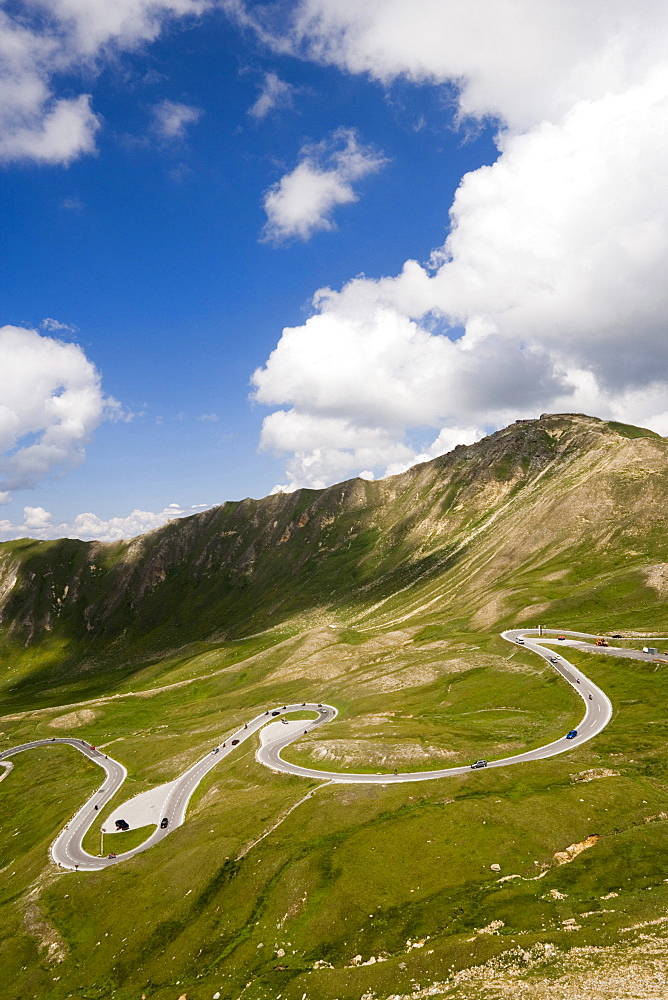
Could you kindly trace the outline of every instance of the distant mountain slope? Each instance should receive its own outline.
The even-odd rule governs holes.
[[[668,442],[651,431],[564,413],[516,423],[480,441],[381,481],[352,480],[320,491],[310,490],[227,503],[127,542],[107,544],[69,540],[42,542],[23,540],[0,544],[0,627],[9,645],[24,648],[57,641],[66,659],[134,655],[215,636],[240,637],[296,618],[303,622],[332,619],[351,624],[388,623],[431,608],[468,628],[491,629],[512,618],[561,614],[572,623],[578,613],[595,621],[597,613],[639,617],[649,603],[654,626],[663,620],[664,596],[660,564],[667,558]]]

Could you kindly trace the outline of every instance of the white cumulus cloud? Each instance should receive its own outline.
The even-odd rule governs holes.
[[[366,73],[386,84],[401,76],[421,86],[451,84],[458,94],[460,115],[497,120],[498,161],[464,175],[451,208],[448,239],[424,264],[408,260],[398,276],[354,279],[339,291],[323,289],[314,296],[314,312],[302,327],[284,330],[277,347],[252,379],[255,399],[277,409],[264,420],[261,445],[289,455],[290,484],[323,484],[355,471],[397,471],[406,460],[394,454],[403,447],[416,461],[521,416],[535,416],[546,410],[586,411],[668,430],[668,341],[664,327],[668,304],[668,206],[663,178],[668,174],[668,8],[650,0],[640,8],[618,0],[586,4],[560,0],[441,4],[433,0],[355,3],[350,0],[304,0],[292,9],[290,25],[275,44],[350,72]]]
[[[156,38],[168,21],[200,14],[212,6],[212,0],[44,0],[19,0],[8,10],[0,11],[0,162],[23,161],[67,165],[79,156],[94,152],[96,135],[101,124],[91,105],[91,94],[83,93],[76,96],[58,95],[59,82],[66,77],[71,88],[71,77],[84,70],[88,79],[99,70],[105,58],[119,52],[130,51]]]
[[[0,355],[2,376],[0,380],[0,488],[4,491],[33,487],[49,475],[65,470],[83,459],[86,445],[93,432],[105,416],[118,414],[122,409],[113,398],[104,396],[99,373],[78,345],[63,342],[28,329],[5,325],[0,330]],[[41,508],[28,508],[37,512]]]
[[[541,120],[556,120],[581,100],[595,99],[642,81],[648,67],[664,59],[668,12],[664,0],[644,0],[640,5],[623,0],[489,0],[478,4],[463,0],[301,0],[284,6],[286,13],[281,33],[276,28],[275,5],[251,6],[236,0],[228,0],[226,7],[245,25],[254,27],[279,53],[289,52],[354,73],[363,73],[387,85],[399,77],[419,84],[455,84],[461,114],[477,117],[496,116],[515,131],[521,131]],[[272,20],[261,23],[265,11]]]
[[[107,542],[112,542],[134,537],[160,527],[172,520],[189,516],[209,508],[209,504],[199,504],[188,506],[173,503],[156,512],[134,510],[128,515],[103,519],[91,512],[80,513],[69,523],[56,523],[52,514],[41,507],[24,507],[23,523],[14,524],[8,520],[0,520],[0,541],[24,537],[29,537],[41,540],[66,537]]]
[[[303,146],[299,163],[290,173],[286,174],[265,193],[264,202],[267,221],[264,231],[265,238],[278,242],[294,237],[307,241],[317,230],[329,230],[333,228],[332,213],[335,207],[357,201],[358,195],[353,186],[355,182],[379,170],[387,161],[376,151],[361,144],[355,131],[351,129],[339,129],[325,142]]]
[[[32,531],[41,531],[48,530],[51,526],[53,520],[53,516],[41,506],[36,507],[26,506],[24,509],[24,523],[27,528]]]

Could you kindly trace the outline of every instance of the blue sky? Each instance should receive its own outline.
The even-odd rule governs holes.
[[[397,471],[515,419],[549,410],[580,410],[645,423],[667,433],[664,338],[666,213],[653,177],[665,152],[665,72],[659,39],[667,26],[661,5],[650,3],[644,21],[621,5],[592,4],[585,46],[576,5],[547,3],[537,19],[518,2],[517,24],[472,19],[464,4],[403,3],[358,5],[319,0],[280,4],[270,21],[265,7],[198,0],[124,0],[115,23],[101,0],[59,0],[49,5],[8,3],[0,28],[0,39],[20,39],[22,56],[4,61],[15,99],[0,107],[4,127],[2,205],[0,384],[0,538],[68,534],[109,539],[136,533],[202,505],[304,485],[318,487],[360,473],[370,478]],[[609,65],[624,16],[635,42],[617,63]]]

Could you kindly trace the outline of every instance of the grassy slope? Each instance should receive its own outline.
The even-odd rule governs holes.
[[[223,1000],[273,999],[358,1000],[364,994],[412,994],[415,984],[449,983],[447,996],[477,996],[451,976],[481,962],[504,963],[515,948],[551,942],[564,952],[574,945],[616,949],[618,964],[639,933],[622,929],[664,916],[668,902],[664,856],[668,784],[664,747],[668,697],[663,668],[574,652],[574,657],[613,700],[616,717],[601,737],[561,758],[452,780],[399,787],[322,787],[236,863],[235,859],[317,783],[273,774],[256,764],[249,750],[211,774],[196,793],[187,823],[158,847],[118,869],[89,875],[57,875],[47,863],[47,843],[100,779],[98,770],[69,750],[48,748],[21,759],[0,787],[3,822],[0,834],[0,954],[9,997],[152,998],[202,1000],[220,990]],[[189,645],[167,656],[146,655],[142,639],[131,662],[98,660],[83,671],[62,652],[69,639],[56,629],[14,661],[0,746],[66,732],[103,744],[129,768],[128,795],[171,779],[251,713],[291,698],[326,698],[340,707],[340,718],[290,751],[315,767],[323,747],[336,767],[374,770],[440,766],[542,742],[578,721],[579,701],[525,650],[515,653],[494,635],[502,625],[520,619],[601,630],[666,628],[666,606],[659,590],[646,585],[645,568],[665,558],[663,443],[631,432],[597,439],[595,453],[573,458],[558,498],[549,468],[538,484],[515,489],[508,463],[490,477],[477,505],[464,495],[460,539],[485,523],[481,511],[511,502],[444,572],[424,573],[418,584],[398,594],[403,571],[397,552],[412,545],[419,562],[444,543],[425,510],[459,502],[422,467],[408,484],[423,491],[422,523],[411,528],[396,510],[385,525],[404,525],[405,533],[368,558],[386,568],[393,585],[339,597],[324,619],[343,619],[347,627],[298,629],[309,596],[324,584],[316,572],[301,592],[302,609],[279,630],[235,641],[187,636]],[[602,839],[570,864],[558,866],[552,854],[594,833]],[[71,664],[39,700],[33,694],[36,678],[43,684],[55,661]],[[82,697],[98,699],[62,730],[49,725],[76,709]],[[620,774],[581,784],[571,776],[601,766]],[[398,489],[388,501],[407,510],[410,500]],[[522,978],[552,976],[550,962]],[[475,933],[493,921],[504,921],[496,934]],[[356,956],[387,960],[356,967]],[[564,930],[567,919],[576,919],[579,931]]]
[[[173,998],[176,988],[199,1000],[216,991],[235,1000],[245,982],[252,982],[244,997],[356,998],[372,988],[380,997],[411,988],[412,981],[431,982],[519,945],[550,941],[560,947],[614,944],[622,927],[662,916],[668,903],[664,856],[666,820],[658,818],[665,809],[668,784],[664,752],[668,694],[663,673],[654,666],[574,653],[583,667],[612,696],[617,715],[598,740],[564,757],[528,766],[401,788],[322,788],[237,864],[232,861],[314,784],[267,772],[247,752],[210,776],[197,795],[188,822],[161,846],[113,872],[48,877],[38,905],[70,949],[69,957],[51,966],[21,923],[26,890],[43,870],[49,838],[100,778],[78,755],[73,787],[65,779],[66,748],[38,752],[0,785],[4,814],[19,810],[17,822],[3,829],[2,868],[16,855],[14,844],[30,837],[28,860],[6,869],[2,956],[16,989],[7,996],[84,997],[134,997],[140,988],[153,998]],[[200,686],[102,703],[98,718],[73,730],[101,743],[109,732],[125,737],[108,748],[129,766],[134,791],[174,776],[244,715],[224,673]],[[433,685],[404,689],[400,708],[381,690],[346,711],[340,725],[346,738],[354,719],[380,713],[397,746],[414,736],[411,707],[430,717]],[[489,865],[499,863],[502,873],[533,877],[559,851],[595,832],[602,840],[570,865],[552,867],[541,880],[498,883]],[[303,662],[297,649],[268,652],[248,672],[272,687],[272,674]],[[6,723],[10,740],[55,732],[46,722],[58,714],[50,710]],[[470,699],[489,704],[491,690],[497,695],[495,667],[482,667],[464,680]],[[487,712],[467,716],[468,738],[480,746],[489,736]],[[621,773],[588,783],[574,783],[570,776],[601,765]],[[496,919],[505,922],[498,935],[473,933]],[[358,954],[388,961],[347,969]],[[567,933],[560,922],[575,917],[583,929]],[[328,650],[347,654],[351,643],[333,643]],[[485,650],[468,650],[473,663],[489,655]],[[16,891],[10,871],[21,871],[22,885]],[[56,773],[56,789],[49,791],[45,776]],[[319,960],[331,963],[334,969],[312,969]],[[609,892],[619,892],[614,903],[600,901]],[[375,729],[366,727],[368,743],[375,745]],[[419,950],[405,943],[430,938]],[[386,677],[386,664],[380,663],[375,677]],[[55,807],[60,794],[72,805]],[[545,705],[552,699],[545,681]],[[552,888],[566,898],[550,898]],[[440,725],[448,734],[451,718]]]
[[[575,600],[594,616],[599,595],[590,593],[591,577],[611,591],[599,605],[614,595],[636,614],[643,567],[665,549],[666,442],[647,432],[632,438],[595,419],[555,416],[511,428],[382,482],[351,481],[322,491],[306,491],[231,504],[171,524],[131,543],[15,542],[0,546],[0,578],[18,578],[3,608],[3,678],[16,703],[63,683],[79,696],[99,679],[107,692],[154,659],[193,640],[241,638],[271,626],[297,630],[329,619],[342,624],[386,621],[396,608],[405,613],[433,589],[439,612],[464,627],[492,624],[531,606],[551,605],[558,613]]]

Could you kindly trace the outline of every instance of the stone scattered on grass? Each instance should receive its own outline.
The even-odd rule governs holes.
[[[665,1000],[668,978],[665,972],[666,938],[649,937],[638,946],[572,947],[566,953],[550,942],[539,942],[526,949],[515,947],[495,956],[483,964],[454,971],[446,981],[433,981],[422,989],[414,987],[409,993],[392,993],[386,1000],[423,1000],[450,997],[488,997],[493,993],[500,1000],[580,1000],[618,1000],[634,998]],[[529,970],[532,974],[530,981],[526,974]]]
[[[413,941],[410,939],[406,939],[406,950],[409,951],[413,949],[420,949],[424,947],[425,943],[429,940],[429,935],[424,939]]]
[[[643,819],[643,823],[646,824],[663,821],[668,819],[668,814],[665,812],[660,812],[660,813],[644,817]]]
[[[498,934],[500,929],[505,926],[504,921],[496,919],[490,922],[489,924],[482,928],[476,929],[475,933],[478,935],[487,934]]]
[[[559,900],[567,898],[567,894],[561,893],[558,889],[553,888],[541,898],[545,899],[550,898],[557,900]]]

